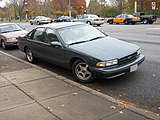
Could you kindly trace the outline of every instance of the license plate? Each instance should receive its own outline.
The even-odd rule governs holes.
[[[138,66],[137,64],[134,65],[130,67],[130,72],[133,72],[137,70]]]

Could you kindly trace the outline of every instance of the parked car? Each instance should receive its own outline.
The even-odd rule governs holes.
[[[133,15],[129,14],[119,14],[121,15],[117,15],[115,18],[111,18],[107,20],[107,23],[112,24],[114,23],[119,24],[120,23],[129,24],[132,23],[130,24],[135,24],[142,21],[140,19],[139,17],[134,17]]]
[[[68,16],[62,16],[54,20],[54,22],[71,22],[72,20],[72,18]]]
[[[132,14],[134,15],[132,16],[139,17],[140,17],[141,22],[145,24],[153,24],[157,19],[156,15],[147,15],[143,12],[137,12]]]
[[[60,66],[71,69],[75,79],[81,82],[92,82],[93,78],[102,77],[111,78],[116,77],[123,74],[127,72],[132,72],[137,70],[139,64],[143,63],[145,56],[140,54],[140,48],[136,45],[122,41],[118,40],[118,39],[107,36],[104,32],[102,32],[94,27],[83,23],[73,22],[65,22],[60,24],[56,23],[48,25],[40,26],[35,28],[26,35],[18,37],[19,45],[19,49],[26,53],[26,58],[29,62],[34,63],[38,57],[40,58]]]
[[[83,15],[77,19],[73,19],[73,22],[82,22],[86,23],[90,25],[95,25],[99,26],[103,24],[104,24],[104,18],[98,17],[97,15],[91,14],[85,14]]]
[[[35,24],[40,25],[41,24],[45,24],[52,23],[53,22],[51,18],[43,16],[38,16],[36,17],[32,20],[30,20],[30,24],[32,25]]]
[[[15,23],[2,23],[4,24],[0,24],[0,43],[3,49],[7,49],[9,46],[17,46],[18,42],[17,37],[21,34],[27,34],[28,32],[24,30],[22,30],[24,29],[17,24]]]

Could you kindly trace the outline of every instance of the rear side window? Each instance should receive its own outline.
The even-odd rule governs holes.
[[[37,28],[34,32],[33,34],[33,38],[32,39],[36,41],[39,41],[44,42],[44,39],[43,34],[44,28]]]
[[[55,33],[55,31],[49,28],[47,28],[46,30],[45,41],[48,43],[52,43],[50,42],[57,41],[58,43],[58,39]]]

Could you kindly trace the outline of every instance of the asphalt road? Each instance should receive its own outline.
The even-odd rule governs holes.
[[[97,79],[93,82],[85,85],[88,86],[94,89],[111,96],[119,100],[122,100],[128,103],[128,104],[132,104],[138,107],[158,113],[160,113],[160,46],[160,25],[111,25],[105,24],[100,27],[96,27],[104,31],[106,31],[109,36],[116,37],[122,40],[130,42],[136,44],[140,46],[142,50],[142,54],[146,55],[146,59],[144,63],[140,66],[136,72],[124,75],[117,78],[106,80],[108,79]],[[43,61],[40,61],[36,64],[54,72],[72,80],[74,80],[72,76],[71,71],[66,70],[50,64]],[[12,48],[4,51],[6,52],[13,55],[25,60],[25,54],[20,51],[16,48]],[[19,24],[27,29],[25,30],[29,30],[35,26],[28,25],[30,24],[28,23],[21,23]],[[2,50],[1,47],[0,50]]]

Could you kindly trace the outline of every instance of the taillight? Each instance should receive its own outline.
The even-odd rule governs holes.
[[[99,21],[99,19],[94,19],[94,21]]]

